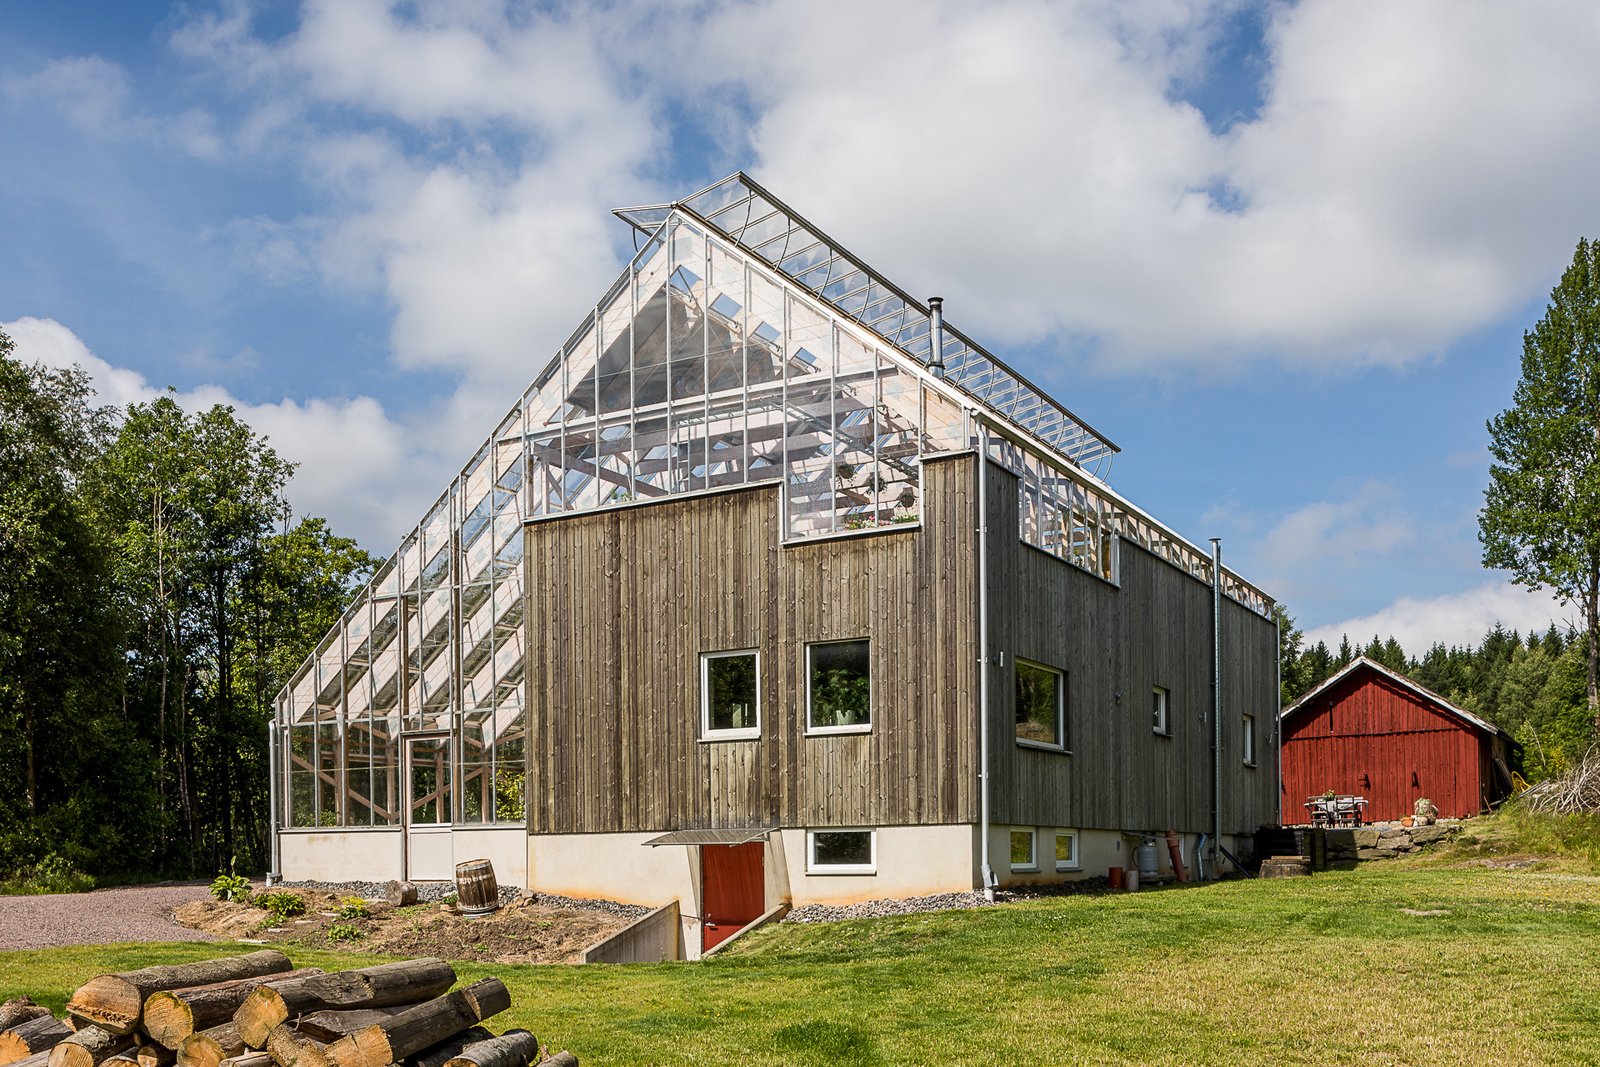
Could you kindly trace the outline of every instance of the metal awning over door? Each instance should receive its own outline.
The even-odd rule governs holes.
[[[644,846],[679,845],[693,846],[706,845],[738,845],[765,839],[773,831],[769,828],[735,828],[731,829],[702,829],[674,831],[643,842]]]

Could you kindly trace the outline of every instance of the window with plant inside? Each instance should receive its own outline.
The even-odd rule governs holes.
[[[871,729],[870,641],[863,639],[811,644],[807,646],[807,687],[808,731],[816,733],[839,732],[865,732]]]

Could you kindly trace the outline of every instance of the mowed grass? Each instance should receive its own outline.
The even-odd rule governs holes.
[[[457,965],[463,980],[496,973],[511,987],[515,1006],[498,1026],[523,1025],[556,1048],[571,1048],[586,1067],[608,1064],[1014,1064],[1097,1063],[1600,1064],[1600,878],[1572,873],[1429,868],[1397,861],[1302,879],[1242,881],[1137,894],[1056,898],[987,909],[808,926],[782,925],[755,932],[720,958],[701,964],[569,967]],[[74,987],[92,974],[238,951],[230,945],[130,945],[0,954],[0,999],[24,992],[59,1010]],[[290,950],[297,965],[356,966],[352,956]]]

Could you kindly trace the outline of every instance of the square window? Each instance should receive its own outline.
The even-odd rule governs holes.
[[[865,639],[811,644],[807,646],[807,687],[808,731],[815,733],[842,732],[865,732],[871,729],[870,643]]]
[[[1256,759],[1255,716],[1245,713],[1242,717],[1242,744],[1243,762],[1248,765],[1255,766]]]
[[[1036,836],[1035,831],[1031,830],[1011,830],[1010,835],[1010,866],[1013,871],[1037,870],[1037,863],[1035,851]]]
[[[1169,704],[1169,692],[1166,688],[1155,686],[1152,693],[1152,704],[1153,730],[1156,734],[1170,735]]]
[[[1078,855],[1077,830],[1058,830],[1055,834],[1055,866],[1057,871],[1067,871],[1081,869]]]
[[[1018,659],[1015,663],[1015,732],[1018,743],[1061,750],[1066,750],[1065,709],[1065,675],[1060,671]]]
[[[760,734],[760,711],[759,653],[753,650],[701,654],[701,737],[707,739],[722,739],[757,738]]]
[[[849,830],[823,830],[807,832],[807,872],[819,874],[874,874],[876,866],[875,841],[876,831],[853,829]]]

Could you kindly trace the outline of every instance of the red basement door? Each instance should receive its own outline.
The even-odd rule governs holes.
[[[702,845],[702,951],[707,951],[734,935],[764,912],[763,842],[755,841],[737,845]]]

